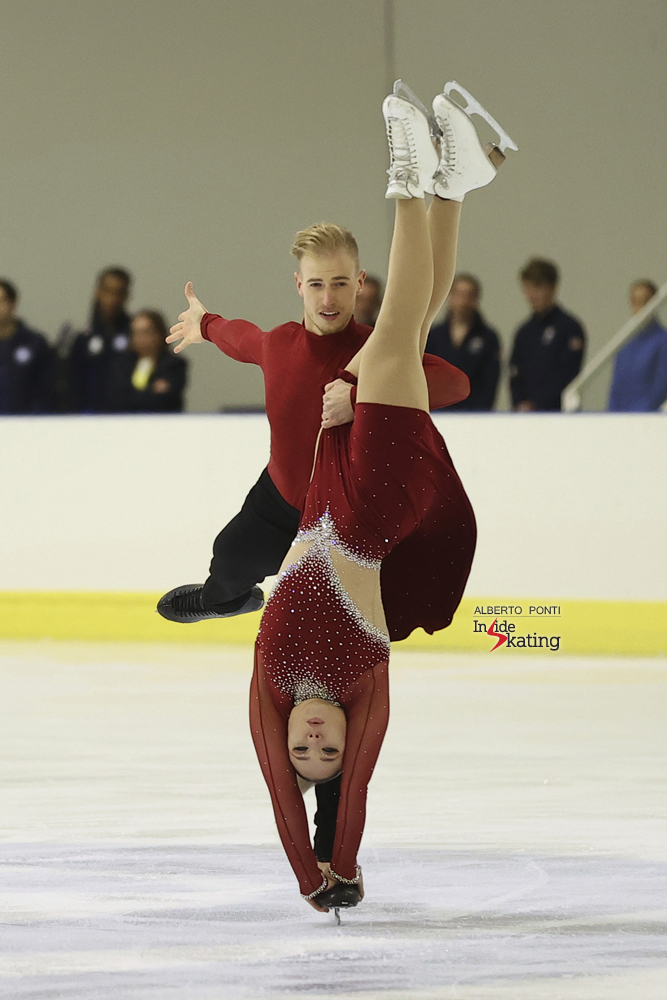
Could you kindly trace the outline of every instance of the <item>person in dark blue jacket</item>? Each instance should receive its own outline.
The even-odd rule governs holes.
[[[44,335],[29,328],[14,314],[19,297],[16,287],[7,279],[0,279],[0,414],[41,414],[53,412],[55,404],[55,383],[54,354]]]
[[[169,333],[164,316],[155,310],[144,309],[137,313],[131,322],[130,350],[121,354],[112,361],[108,389],[108,405],[113,412],[152,413],[181,412],[183,408],[183,394],[186,382],[187,360],[170,352],[164,342]]]
[[[659,410],[667,398],[667,331],[653,315],[634,337],[619,350],[616,359],[608,408],[612,412],[650,412]],[[630,303],[633,314],[640,312],[657,292],[657,286],[647,278],[634,282],[630,289]]]
[[[510,362],[510,385],[513,407],[516,412],[541,411],[561,411],[561,393],[580,371],[583,359],[586,336],[582,323],[558,305],[556,299],[559,275],[556,265],[547,260],[533,257],[520,272],[522,290],[533,311],[533,316],[516,331]]]
[[[116,358],[129,350],[130,332],[130,317],[125,309],[130,293],[132,278],[128,271],[119,267],[109,267],[99,273],[96,284],[89,327],[75,337],[67,358],[67,403],[65,408],[73,412],[88,413],[101,413],[110,412],[109,389],[109,378]]]
[[[493,408],[500,372],[500,344],[497,332],[487,325],[478,308],[481,297],[481,284],[475,276],[462,272],[455,277],[447,302],[448,310],[444,323],[432,328],[427,341],[426,352],[441,357],[467,374],[470,381],[470,395],[464,400],[449,407],[450,410],[489,411]]]

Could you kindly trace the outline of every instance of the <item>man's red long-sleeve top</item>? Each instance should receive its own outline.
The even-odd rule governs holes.
[[[268,472],[281,495],[293,507],[302,510],[311,475],[317,436],[321,425],[323,389],[326,384],[341,376],[350,382],[354,378],[344,370],[371,334],[373,328],[357,324],[353,318],[345,329],[336,333],[320,335],[308,331],[303,323],[289,322],[266,332],[246,320],[225,320],[222,316],[206,313],[201,322],[202,336],[236,361],[256,364],[262,369],[265,385],[266,410],[271,432],[271,450]],[[466,398],[469,393],[469,381],[465,374],[439,357],[423,355],[431,409],[445,407]]]

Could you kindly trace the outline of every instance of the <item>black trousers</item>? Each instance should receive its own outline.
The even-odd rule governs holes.
[[[240,512],[226,525],[215,539],[209,577],[204,585],[203,596],[205,605],[216,610],[234,610],[234,604],[242,605],[253,587],[278,571],[297,532],[301,513],[284,500],[265,469],[249,493]],[[341,780],[340,776],[329,782],[315,786],[316,804],[314,849],[318,861],[331,861]]]
[[[284,500],[265,469],[249,493],[240,512],[223,529],[215,539],[209,577],[204,585],[203,599],[206,606],[218,610],[220,605],[229,605],[241,598],[246,598],[253,587],[278,571],[298,530],[300,512]]]
[[[315,786],[315,792],[317,803],[317,809],[314,819],[316,829],[314,837],[314,850],[317,860],[321,862],[330,862],[332,858],[333,847],[336,829],[336,822],[342,775],[340,775],[331,781]]]

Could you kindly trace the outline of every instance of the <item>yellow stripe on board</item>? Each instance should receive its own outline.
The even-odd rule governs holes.
[[[591,654],[653,656],[667,654],[667,602],[632,602],[509,598],[465,598],[450,628],[430,636],[420,630],[398,645],[404,648],[481,652],[490,651],[496,640],[484,631],[496,617],[498,625],[514,623],[513,648],[504,643],[494,653],[495,657],[539,653],[556,657],[561,654]],[[153,610],[160,594],[101,592],[0,592],[0,639],[37,639],[139,641],[204,643],[247,644],[254,642],[261,614],[257,613],[226,619],[183,625],[167,622]],[[557,608],[558,612],[528,615],[529,607]],[[522,614],[495,613],[498,608],[518,608],[522,609]]]

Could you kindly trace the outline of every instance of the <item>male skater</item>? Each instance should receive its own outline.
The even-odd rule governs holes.
[[[358,245],[350,232],[341,227],[321,222],[297,234],[292,251],[299,265],[294,279],[305,307],[302,323],[290,322],[265,332],[246,320],[227,320],[207,312],[188,281],[185,291],[189,306],[172,329],[167,343],[176,343],[175,354],[194,342],[210,341],[235,360],[261,366],[265,380],[267,413],[271,431],[271,460],[246,499],[241,510],[215,539],[209,577],[204,584],[178,586],[159,601],[158,610],[168,620],[185,623],[232,616],[261,609],[265,597],[257,584],[277,572],[295,536],[311,474],[319,427],[331,427],[351,421],[354,416],[354,378],[344,369],[370,336],[371,328],[357,324],[353,317],[356,299],[364,284],[365,272],[359,268]],[[443,360],[425,354],[424,360],[432,408],[444,407],[465,398],[470,390],[467,376]]]

